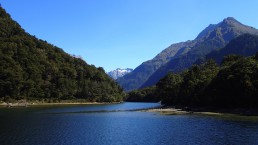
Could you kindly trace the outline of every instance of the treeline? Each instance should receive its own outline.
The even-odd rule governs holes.
[[[18,100],[23,99],[34,100],[32,99],[43,100],[69,100],[78,99],[87,101],[108,102],[113,102],[122,101],[124,98],[124,94],[122,88],[115,82],[111,78],[107,76],[103,68],[97,68],[88,64],[81,59],[73,57],[66,53],[61,49],[35,37],[30,35],[23,30],[20,25],[11,19],[10,15],[6,13],[4,9],[0,7],[0,84],[0,100],[8,101],[10,99],[14,99]]]
[[[210,60],[200,65],[195,65],[186,71],[179,74],[170,73],[156,84],[155,91],[152,90],[157,98],[160,98],[163,104],[167,105],[186,106],[195,106],[224,107],[237,108],[235,107],[254,108],[258,107],[258,52],[255,56],[249,57],[245,57],[234,55],[230,55],[225,57],[219,67],[214,60]],[[129,92],[129,98],[131,97]]]
[[[148,87],[143,89],[137,90],[135,90],[128,93],[127,96],[126,101],[131,102],[158,102],[162,99],[161,98],[157,97],[156,91],[156,87]]]

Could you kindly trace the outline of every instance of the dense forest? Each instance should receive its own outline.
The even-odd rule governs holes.
[[[139,89],[141,90],[136,90],[129,92],[128,93],[126,100],[126,101],[131,102],[158,102],[162,99],[159,97],[157,97],[157,95],[155,91],[156,91],[156,87],[146,87],[148,88]]]
[[[140,101],[141,99],[148,100],[148,96],[152,96],[149,100],[150,102],[154,100],[153,97],[161,101],[166,105],[201,107],[200,106],[206,107],[239,108],[237,107],[246,108],[258,108],[258,53],[256,55],[250,56],[251,54],[255,54],[255,50],[258,52],[258,37],[253,35],[245,34],[233,40],[224,48],[220,49],[216,54],[223,52],[222,54],[230,54],[231,51],[233,55],[226,55],[219,64],[215,57],[194,65],[190,68],[180,73],[170,73],[160,80],[154,87],[133,91],[132,93],[128,93],[127,100],[132,101],[132,97],[134,102],[138,96]],[[236,52],[244,52],[237,55],[233,54]],[[212,56],[218,56],[217,54]]]
[[[149,100],[145,97],[151,96],[149,101],[153,101],[154,96],[159,100],[161,100],[163,104],[167,105],[184,106],[190,106],[197,107],[201,106],[235,108],[235,107],[252,108],[258,108],[258,53],[254,56],[250,57],[245,57],[234,55],[230,55],[225,57],[220,67],[217,65],[214,60],[210,60],[200,65],[195,65],[186,71],[179,74],[170,73],[159,81],[156,86],[148,89],[138,90],[128,94],[128,98],[129,102],[133,97],[135,101],[135,97],[140,96],[139,94],[143,94],[143,90],[149,90],[149,92],[144,91],[145,96],[142,95],[139,100],[142,98]]]
[[[232,55],[225,57],[222,63],[220,69],[214,61],[210,60],[204,64],[193,66],[189,70],[184,72],[180,74],[172,74],[172,73],[168,75],[157,83],[157,90],[158,96],[162,97],[162,101],[164,104],[171,105],[196,106],[203,106],[226,107],[242,107],[253,108],[258,107],[258,54],[253,57],[244,57]]]
[[[12,99],[19,100],[19,99],[51,101],[68,100],[78,100],[104,102],[113,102],[122,101],[124,98],[124,94],[122,88],[115,82],[111,78],[107,76],[103,68],[97,68],[88,64],[80,58],[76,58],[66,53],[61,49],[35,37],[30,35],[23,30],[17,22],[13,21],[8,13],[0,6],[0,84],[0,99],[6,101]]]

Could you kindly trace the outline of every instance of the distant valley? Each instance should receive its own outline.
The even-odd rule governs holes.
[[[119,69],[106,73],[102,67],[97,68],[88,64],[79,57],[69,55],[61,49],[29,34],[16,22],[10,16],[3,8],[0,8],[0,41],[0,101],[5,102],[9,102],[15,100],[31,100],[45,102],[58,102],[64,100],[70,100],[90,102],[118,102],[126,100],[129,101],[148,101],[157,102],[161,101],[168,106],[174,104],[186,106],[197,105],[210,105],[226,107],[253,107],[258,103],[256,97],[258,88],[257,68],[258,52],[258,30],[252,27],[244,25],[233,18],[229,17],[218,23],[210,25],[206,28],[193,40],[173,44],[158,54],[152,59],[143,63],[135,69]],[[222,97],[231,97],[226,99]]]

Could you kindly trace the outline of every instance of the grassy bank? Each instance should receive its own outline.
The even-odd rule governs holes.
[[[82,99],[70,100],[49,100],[45,99],[43,100],[13,100],[8,102],[2,101],[0,101],[0,106],[5,107],[3,106],[10,107],[22,107],[35,106],[52,105],[77,105],[98,104],[109,104],[122,103],[120,102],[95,102]]]

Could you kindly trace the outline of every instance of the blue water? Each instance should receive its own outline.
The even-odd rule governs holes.
[[[152,103],[123,103],[121,104],[99,105],[46,106],[42,107],[12,108],[0,108],[0,144],[7,145],[11,144],[28,145],[55,145],[65,144],[102,145],[188,145],[221,145],[227,144],[232,145],[253,145],[258,144],[258,118],[253,119],[238,117],[216,116],[194,115],[161,115],[157,113],[130,111],[122,111],[114,112],[111,110],[120,110],[137,109],[157,106],[160,104]],[[103,112],[99,110],[108,110]]]

